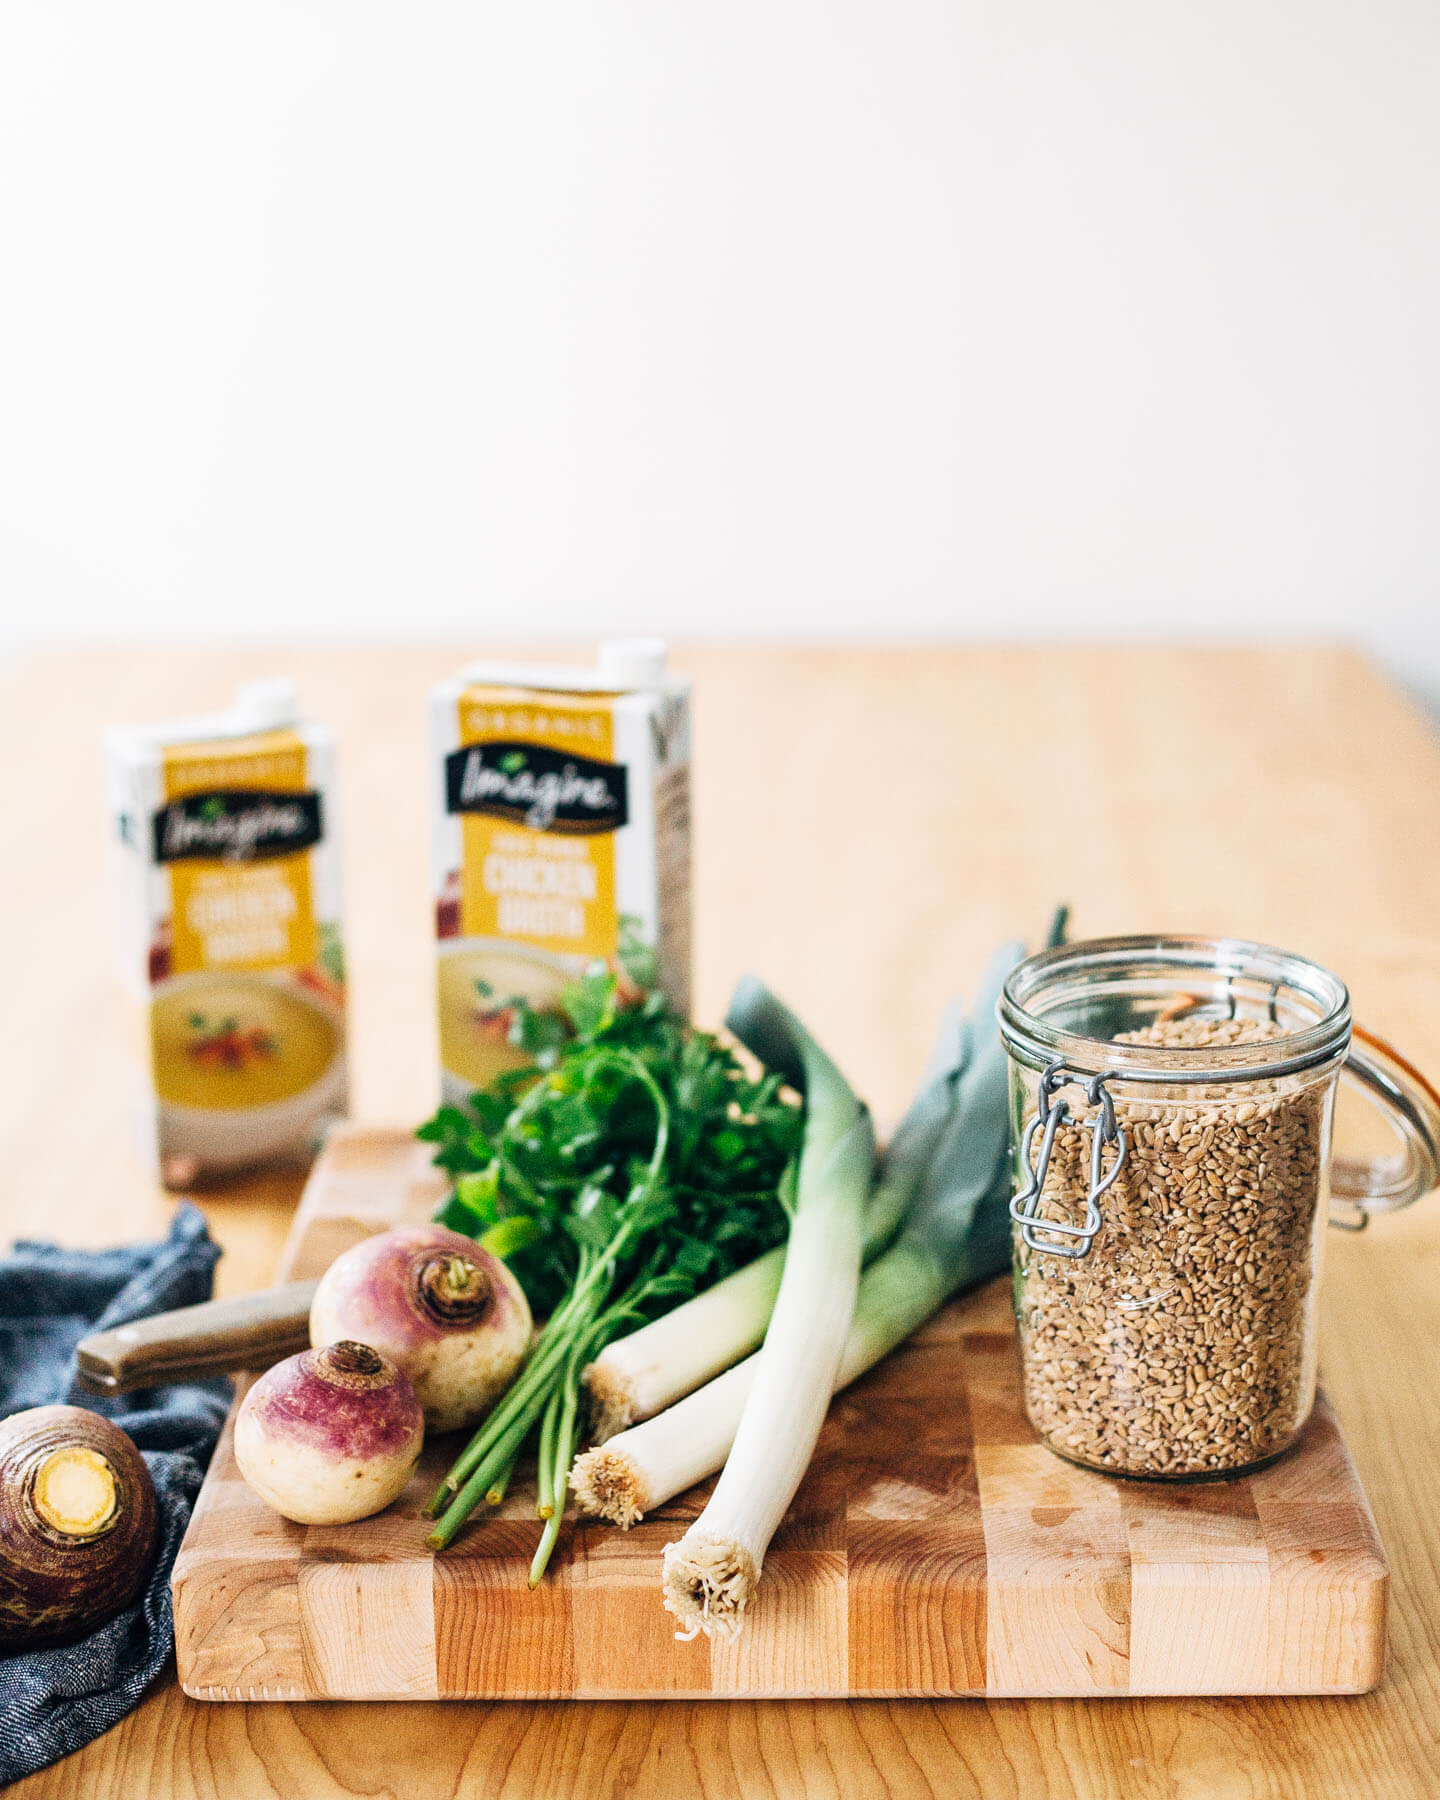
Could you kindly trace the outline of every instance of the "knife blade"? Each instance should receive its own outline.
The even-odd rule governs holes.
[[[309,1346],[309,1311],[318,1282],[311,1280],[181,1308],[89,1335],[76,1348],[80,1381],[97,1392],[116,1393],[243,1370],[259,1371]]]

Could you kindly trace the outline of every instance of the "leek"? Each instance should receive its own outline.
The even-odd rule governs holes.
[[[583,1374],[590,1404],[592,1441],[601,1444],[636,1422],[657,1415],[755,1350],[763,1339],[779,1289],[787,1250],[781,1244],[670,1312],[608,1345]],[[970,1034],[962,1011],[953,1005],[947,1012],[916,1096],[887,1146],[866,1212],[863,1260],[867,1264],[889,1245],[912,1200],[953,1108],[954,1085],[969,1055]],[[743,1028],[745,1018],[731,1014]]]
[[[866,1270],[834,1383],[837,1391],[880,1361],[957,1291],[1004,1269],[1010,1255],[1008,1204],[1011,1188],[1006,1060],[994,1023],[994,1007],[1003,979],[1024,951],[1017,943],[1001,952],[987,972],[971,1018],[971,1053],[954,1082],[952,1102],[905,1224],[893,1246]],[[581,1511],[628,1525],[725,1465],[758,1375],[761,1356],[752,1356],[658,1415],[627,1430],[577,1460],[570,1480]]]
[[[680,1637],[738,1633],[771,1539],[803,1477],[824,1421],[853,1311],[860,1274],[865,1212],[873,1178],[875,1145],[870,1115],[833,1063],[789,1010],[753,980],[737,989],[727,1024],[756,1054],[806,1092],[806,1119],[788,1247],[778,1293],[729,1459],[709,1504],[678,1543],[665,1546],[663,1573],[664,1604],[681,1622]]]
[[[659,1413],[692,1389],[702,1386],[759,1345],[775,1303],[785,1259],[785,1246],[777,1246],[685,1303],[607,1346],[584,1373],[593,1442],[602,1443],[636,1422]]]

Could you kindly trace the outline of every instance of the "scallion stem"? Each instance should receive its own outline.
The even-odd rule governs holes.
[[[448,1545],[469,1516],[482,1502],[494,1482],[511,1467],[521,1445],[533,1422],[533,1418],[524,1418],[496,1445],[461,1486],[454,1499],[441,1515],[425,1541],[431,1550],[442,1550]]]
[[[492,1482],[485,1495],[486,1504],[493,1508],[498,1508],[503,1503],[518,1457],[518,1452],[516,1457],[512,1457],[510,1462]]]
[[[556,1446],[561,1400],[559,1392],[552,1392],[542,1415],[537,1461],[537,1514],[543,1519],[549,1518],[555,1510],[553,1499],[555,1479]]]
[[[528,1585],[532,1589],[538,1586],[557,1543],[563,1519],[563,1507],[554,1507],[546,1516],[546,1523],[532,1560],[528,1578]]]

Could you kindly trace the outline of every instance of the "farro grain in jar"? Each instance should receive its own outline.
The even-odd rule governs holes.
[[[1115,1474],[1170,1480],[1230,1476],[1275,1458],[1295,1440],[1313,1405],[1316,1368],[1315,1302],[1330,1195],[1330,1139],[1335,1084],[1351,1042],[1348,997],[1335,976],[1284,953],[1228,940],[1118,939],[1063,947],[1032,959],[1014,972],[999,1010],[1011,1061],[1017,1155],[1014,1291],[1028,1416],[1047,1445],[1066,1458]],[[1354,1072],[1385,1095],[1413,1163],[1404,1176],[1417,1195],[1440,1179],[1440,1100],[1408,1066],[1371,1057]],[[1395,1067],[1409,1071],[1412,1107],[1395,1106]],[[1400,1192],[1380,1171],[1364,1170],[1368,1191]]]
[[[1130,1148],[1108,1200],[1107,1226],[1085,1259],[1060,1259],[1027,1287],[1025,1389],[1029,1416],[1052,1447],[1085,1461],[1131,1473],[1174,1476],[1226,1472],[1267,1458],[1293,1439],[1307,1408],[1308,1302],[1318,1243],[1323,1103],[1312,1089],[1249,1099],[1214,1091],[1185,1103],[1116,1101],[1116,1111]],[[1084,1201],[1089,1172],[1089,1139],[1078,1124],[1059,1130],[1042,1192],[1042,1212],[1068,1218]],[[1120,1035],[1119,1042],[1194,1047],[1274,1039],[1279,1027],[1234,1021],[1180,1020]],[[1021,1242],[1018,1257],[1035,1255]]]

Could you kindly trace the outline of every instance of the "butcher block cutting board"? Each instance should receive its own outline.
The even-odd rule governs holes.
[[[1298,1447],[1252,1478],[1182,1487],[1114,1480],[1070,1466],[1039,1445],[1023,1414],[1007,1281],[1001,1280],[949,1306],[903,1348],[836,1400],[807,1478],[774,1541],[738,1642],[678,1641],[658,1596],[662,1551],[700,1511],[709,1488],[686,1494],[630,1531],[568,1519],[548,1579],[532,1593],[526,1573],[542,1527],[525,1484],[439,1558],[426,1551],[420,1509],[459,1448],[456,1439],[429,1445],[403,1498],[380,1516],[341,1528],[298,1527],[271,1513],[238,1476],[228,1422],[173,1570],[178,1673],[188,1695],[207,1700],[893,1696],[1050,1696],[1353,1693],[1372,1688],[1383,1669],[1388,1572],[1371,1514],[1333,1415],[1322,1399]],[[405,1134],[347,1126],[331,1137],[298,1210],[280,1279],[315,1277],[347,1246],[396,1222],[427,1219],[443,1189],[423,1147]]]

